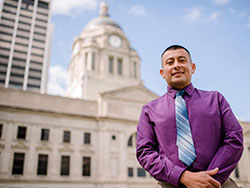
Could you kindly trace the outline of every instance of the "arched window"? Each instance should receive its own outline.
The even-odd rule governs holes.
[[[128,146],[131,147],[133,146],[133,142],[132,138],[133,140],[133,136],[132,134],[129,138],[128,142]]]
[[[135,133],[131,135],[128,140],[127,146],[130,147],[135,147],[136,145],[137,133]]]
[[[235,177],[238,178],[240,178],[239,174],[239,170],[238,165],[237,165],[234,172],[235,173]]]
[[[110,56],[109,57],[109,73],[112,74],[113,74],[114,71],[113,70],[114,64],[113,66],[114,62],[113,64],[114,60],[114,57]]]
[[[95,70],[96,67],[95,62],[96,64],[95,57],[96,57],[94,52],[93,54],[92,52],[92,58],[91,69],[94,70]]]
[[[118,58],[118,62],[117,69],[118,67],[117,71],[119,75],[122,75],[123,73],[123,59],[122,58]]]
[[[136,78],[137,78],[137,64],[138,63],[134,62],[133,67],[133,77]]]

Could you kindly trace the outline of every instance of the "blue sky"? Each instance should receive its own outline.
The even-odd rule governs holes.
[[[159,95],[166,93],[166,84],[159,74],[159,70],[161,67],[160,56],[164,48],[172,44],[179,44],[183,45],[189,49],[192,55],[193,62],[196,63],[196,72],[193,76],[193,83],[195,87],[207,90],[216,90],[221,92],[227,99],[237,117],[241,120],[250,121],[250,21],[250,0],[160,0],[156,1],[150,0],[106,0],[109,7],[109,16],[121,26],[130,42],[132,48],[136,49],[142,59],[141,64],[141,78],[147,88]],[[51,57],[51,61],[49,85],[49,93],[52,94],[64,95],[66,87],[67,73],[67,69],[71,56],[71,50],[74,38],[79,36],[86,24],[92,19],[98,16],[99,0],[53,0],[53,7],[51,20],[54,26]]]

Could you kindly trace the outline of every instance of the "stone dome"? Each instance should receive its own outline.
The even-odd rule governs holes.
[[[85,28],[86,30],[93,29],[101,25],[108,25],[119,28],[120,29],[122,28],[114,21],[109,17],[108,12],[108,7],[106,3],[104,2],[103,1],[100,5],[99,16],[96,18],[95,18],[89,22],[88,23]]]

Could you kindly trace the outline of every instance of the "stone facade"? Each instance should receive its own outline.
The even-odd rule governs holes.
[[[49,187],[57,188],[66,187],[72,188],[85,187],[101,187],[114,188],[119,187],[123,188],[134,187],[156,187],[156,182],[148,173],[144,176],[142,170],[135,157],[135,146],[136,128],[140,111],[143,104],[157,97],[142,85],[137,85],[101,94],[96,101],[91,101],[46,95],[13,89],[0,88],[0,123],[2,127],[0,142],[0,187],[15,187],[18,183],[18,187],[28,188]],[[15,153],[24,153],[24,158],[23,173],[19,174],[13,174],[14,162],[13,158]],[[48,155],[47,167],[47,171],[45,175],[38,175],[38,155]],[[69,175],[61,175],[61,156],[70,156]],[[83,157],[90,157],[91,161],[90,168],[90,175],[83,176]],[[26,127],[26,134],[25,138],[18,138],[18,127]],[[45,141],[41,140],[42,129],[49,130],[48,140]],[[70,131],[70,142],[63,142],[63,136],[64,131]],[[84,143],[84,133],[90,133],[90,143]],[[128,169],[133,170],[131,177],[128,176]],[[138,176],[138,170],[143,174]]]

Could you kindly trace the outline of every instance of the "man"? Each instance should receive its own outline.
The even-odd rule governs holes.
[[[191,82],[192,74],[194,74],[197,66],[192,62],[190,52],[182,46],[176,45],[172,45],[163,52],[161,57],[162,65],[160,72],[162,77],[168,83],[167,93],[143,106],[137,129],[137,158],[142,167],[147,171],[164,187],[211,188],[225,188],[238,187],[232,180],[228,178],[230,174],[236,166],[243,152],[243,138],[242,129],[225,98],[219,92],[211,91],[205,91],[194,88]]]

